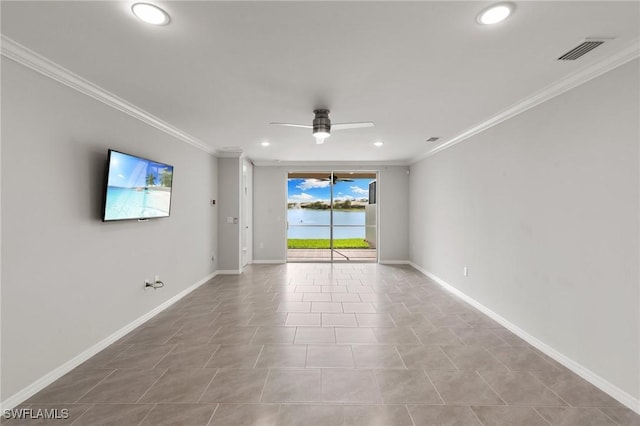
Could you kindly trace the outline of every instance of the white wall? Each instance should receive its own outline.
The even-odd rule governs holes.
[[[254,166],[253,171],[253,255],[253,262],[286,262],[286,244],[287,174],[287,170],[281,167],[261,166]]]
[[[386,166],[379,168],[378,191],[379,216],[378,221],[380,227],[379,232],[379,258],[381,263],[398,261],[403,262],[409,260],[409,208],[410,204],[409,191],[409,168],[404,166],[398,167]]]
[[[122,113],[4,58],[2,62],[2,292],[2,398],[6,400],[40,378],[215,271],[211,256],[217,249],[216,209],[209,204],[217,195],[217,159],[212,156],[187,145]],[[108,147],[175,165],[171,217],[143,222],[102,223],[100,219],[103,187]],[[152,279],[158,274],[167,286],[157,291],[143,291],[144,279]]]
[[[636,60],[606,74],[412,166],[410,181],[410,254],[413,262],[471,297],[526,332],[616,387],[636,400],[640,397],[639,336],[639,139],[639,66]],[[466,279],[462,273],[464,265],[470,269]]]
[[[241,268],[240,264],[241,260],[240,255],[240,207],[242,160],[239,158],[219,158],[218,162],[219,190],[219,199],[217,203],[219,215],[218,216],[218,230],[219,244],[218,263],[220,271],[234,272],[238,272]],[[229,223],[227,218],[235,219],[235,223]]]
[[[291,171],[346,170],[375,170],[379,172],[378,186],[379,200],[379,240],[378,245],[380,261],[407,261],[409,256],[408,245],[409,238],[408,221],[408,191],[409,177],[407,173],[408,168],[403,166],[347,165],[341,164],[333,167],[329,166],[317,167],[303,166],[255,166],[253,171],[254,179],[254,209],[253,257],[255,262],[285,262],[286,256],[287,173]]]

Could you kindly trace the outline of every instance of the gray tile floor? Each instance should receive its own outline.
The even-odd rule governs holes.
[[[49,421],[53,425],[300,425],[309,426],[349,425],[384,426],[407,425],[640,425],[637,415],[444,290],[410,267],[369,264],[289,264],[250,267],[240,276],[220,276],[205,285],[28,400],[21,408],[69,410],[69,419]],[[42,422],[9,420],[6,424],[47,424]]]

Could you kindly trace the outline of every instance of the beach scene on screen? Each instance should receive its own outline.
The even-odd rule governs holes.
[[[163,164],[113,151],[111,152],[105,208],[105,220],[117,220],[142,218],[165,217],[169,216],[171,201],[171,192],[173,173],[173,167]]]

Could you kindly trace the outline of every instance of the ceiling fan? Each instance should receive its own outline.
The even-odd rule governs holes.
[[[334,174],[333,176],[332,183],[334,185],[338,182],[354,182],[354,180],[352,179],[341,177],[337,176],[339,175]],[[325,181],[329,181],[332,179],[328,178],[322,178],[318,180]]]
[[[322,144],[330,135],[331,129],[338,130],[371,127],[375,126],[373,122],[358,122],[331,124],[329,117],[329,109],[316,109],[314,111],[315,117],[311,125],[307,125],[287,123],[279,123],[273,122],[269,124],[275,125],[313,129],[313,135],[315,138],[317,144]]]

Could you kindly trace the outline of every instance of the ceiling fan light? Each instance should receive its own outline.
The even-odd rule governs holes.
[[[324,131],[320,130],[322,131],[315,131],[313,134],[314,138],[316,139],[316,143],[319,144],[320,144],[324,143],[325,139],[329,137],[330,135],[328,132]]]

